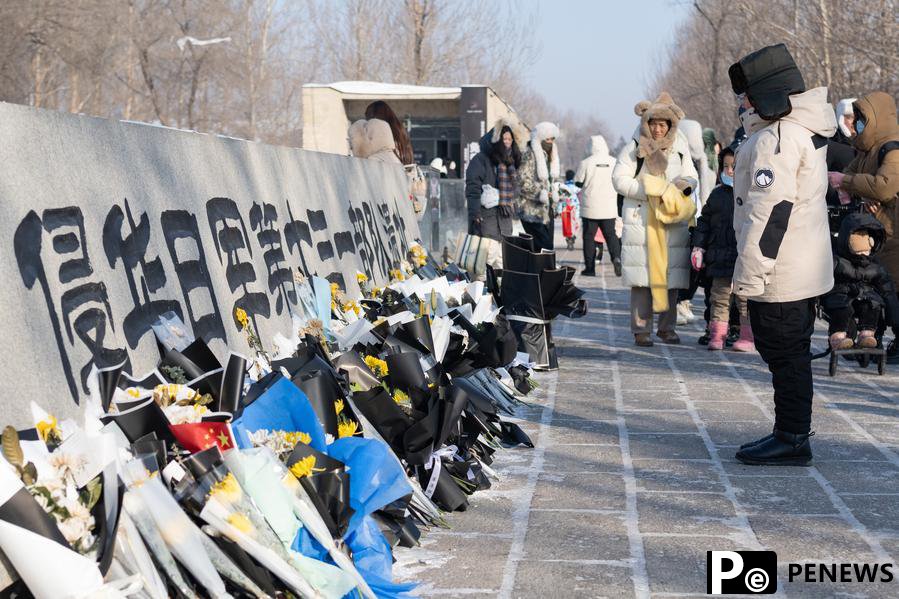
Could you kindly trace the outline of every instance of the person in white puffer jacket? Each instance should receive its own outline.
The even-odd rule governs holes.
[[[587,276],[595,276],[596,243],[595,238],[597,229],[601,230],[609,249],[616,276],[622,276],[620,240],[615,230],[615,222],[618,215],[617,206],[617,195],[612,182],[612,173],[617,160],[609,154],[608,145],[602,135],[593,135],[591,139],[590,155],[580,163],[574,179],[575,185],[581,189],[580,212],[583,225],[583,252],[585,267],[581,274]]]
[[[622,264],[624,284],[631,288],[631,329],[635,337],[635,344],[644,347],[652,346],[653,303],[650,287],[650,258],[648,248],[647,232],[650,206],[641,176],[646,166],[645,161],[637,158],[640,144],[660,147],[668,159],[663,177],[670,182],[685,181],[696,187],[698,177],[685,139],[676,132],[683,112],[664,91],[655,102],[641,102],[635,108],[635,113],[641,117],[639,140],[630,140],[620,152],[611,177],[615,190],[624,197],[623,207]],[[690,280],[690,238],[688,221],[666,226],[668,309],[660,314],[657,335],[664,343],[675,344],[681,342],[675,331],[676,321],[676,303],[678,290],[688,288]]]

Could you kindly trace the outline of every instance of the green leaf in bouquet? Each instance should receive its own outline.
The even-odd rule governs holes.
[[[86,484],[85,489],[85,495],[83,501],[88,510],[92,510],[98,502],[102,493],[102,486],[101,477],[97,476]]]
[[[34,464],[29,462],[23,467],[17,467],[19,470],[19,474],[24,484],[29,486],[34,484],[37,480],[38,477],[36,468]]]
[[[208,405],[213,403],[215,401],[209,392],[198,397],[190,402],[197,405],[204,406]]]
[[[6,426],[0,436],[2,439],[2,449],[3,455],[8,462],[20,470],[24,467],[24,454],[21,447],[17,431],[13,426]]]
[[[176,384],[185,384],[189,382],[183,369],[178,366],[167,365],[160,368],[165,375]]]

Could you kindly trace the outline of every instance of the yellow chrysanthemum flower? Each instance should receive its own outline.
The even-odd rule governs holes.
[[[338,425],[338,438],[351,437],[355,435],[358,429],[358,425],[355,421],[349,420],[342,420]]]
[[[241,532],[250,535],[253,531],[253,527],[249,519],[244,514],[235,512],[228,516],[227,521],[229,524]]]
[[[366,364],[369,368],[377,377],[382,378],[388,375],[388,369],[386,361],[377,358],[373,356],[366,356],[364,360]]]
[[[406,277],[402,270],[398,269],[394,269],[389,272],[392,281],[393,280],[400,281],[404,281]]]
[[[335,410],[338,415],[344,410],[344,402],[342,399],[338,399],[335,403]]]
[[[334,297],[339,293],[340,289],[338,284],[336,283],[332,283],[331,282],[330,287],[331,296]]]
[[[240,325],[241,325],[241,329],[246,329],[248,325],[248,317],[246,311],[241,308],[235,308],[235,317]]]
[[[411,401],[409,395],[401,390],[396,390],[393,395],[393,399],[397,404],[408,403]]]
[[[134,387],[129,387],[126,391],[126,393],[130,396],[135,398],[139,398],[140,396],[140,390]]]
[[[307,433],[300,431],[285,433],[284,437],[286,442],[291,445],[296,445],[297,443],[310,444],[311,442],[311,436]]]
[[[47,420],[43,420],[37,423],[36,426],[37,431],[41,439],[46,443],[51,436],[58,437],[60,433],[58,427],[58,420],[52,415],[48,415]]]
[[[344,312],[348,312],[352,311],[357,315],[359,315],[361,311],[359,304],[354,300],[351,300],[343,304],[342,309]]]
[[[357,277],[357,281],[360,285],[369,281],[368,277],[365,273],[359,272],[357,272],[356,279]]]
[[[322,472],[325,470],[321,468],[315,468],[316,459],[315,456],[310,455],[298,461],[292,466],[290,467],[290,471],[296,478],[301,478],[309,476],[315,472]]]
[[[213,486],[209,493],[210,496],[225,503],[233,503],[241,499],[242,493],[241,489],[233,474],[229,473],[224,479]]]

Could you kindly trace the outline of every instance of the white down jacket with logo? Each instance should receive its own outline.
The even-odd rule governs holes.
[[[790,96],[792,112],[778,121],[763,121],[752,109],[743,114],[743,122],[748,138],[737,151],[734,180],[734,226],[738,243],[738,255],[733,278],[735,293],[760,302],[790,302],[819,296],[831,290],[834,284],[831,245],[825,196],[827,190],[826,141],[837,129],[834,113],[827,101],[827,88],[820,87]]]
[[[580,214],[582,218],[593,219],[613,219],[618,216],[617,195],[612,183],[612,173],[617,160],[610,155],[604,138],[600,135],[591,136],[591,155],[580,162],[574,181],[583,185],[580,203]]]
[[[636,141],[631,140],[621,151],[611,177],[616,191],[624,197],[622,213],[623,225],[621,260],[623,269],[623,284],[629,287],[649,287],[649,276],[646,233],[649,205],[642,183],[637,177]],[[685,289],[689,287],[690,275],[690,245],[689,222],[667,225],[668,257],[667,281],[669,289]],[[679,177],[692,179],[694,186],[698,178],[685,138],[677,134],[673,147],[669,150],[668,163],[665,175],[669,182]]]

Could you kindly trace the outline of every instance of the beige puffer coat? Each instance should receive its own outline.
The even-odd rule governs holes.
[[[822,87],[790,96],[791,113],[776,121],[764,121],[751,109],[742,118],[748,138],[737,151],[734,181],[735,210],[734,224],[738,245],[738,255],[733,278],[735,294],[760,302],[789,302],[820,296],[833,288],[833,263],[825,195],[827,190],[826,139],[833,135],[837,127],[833,110],[827,101],[827,89]]]

